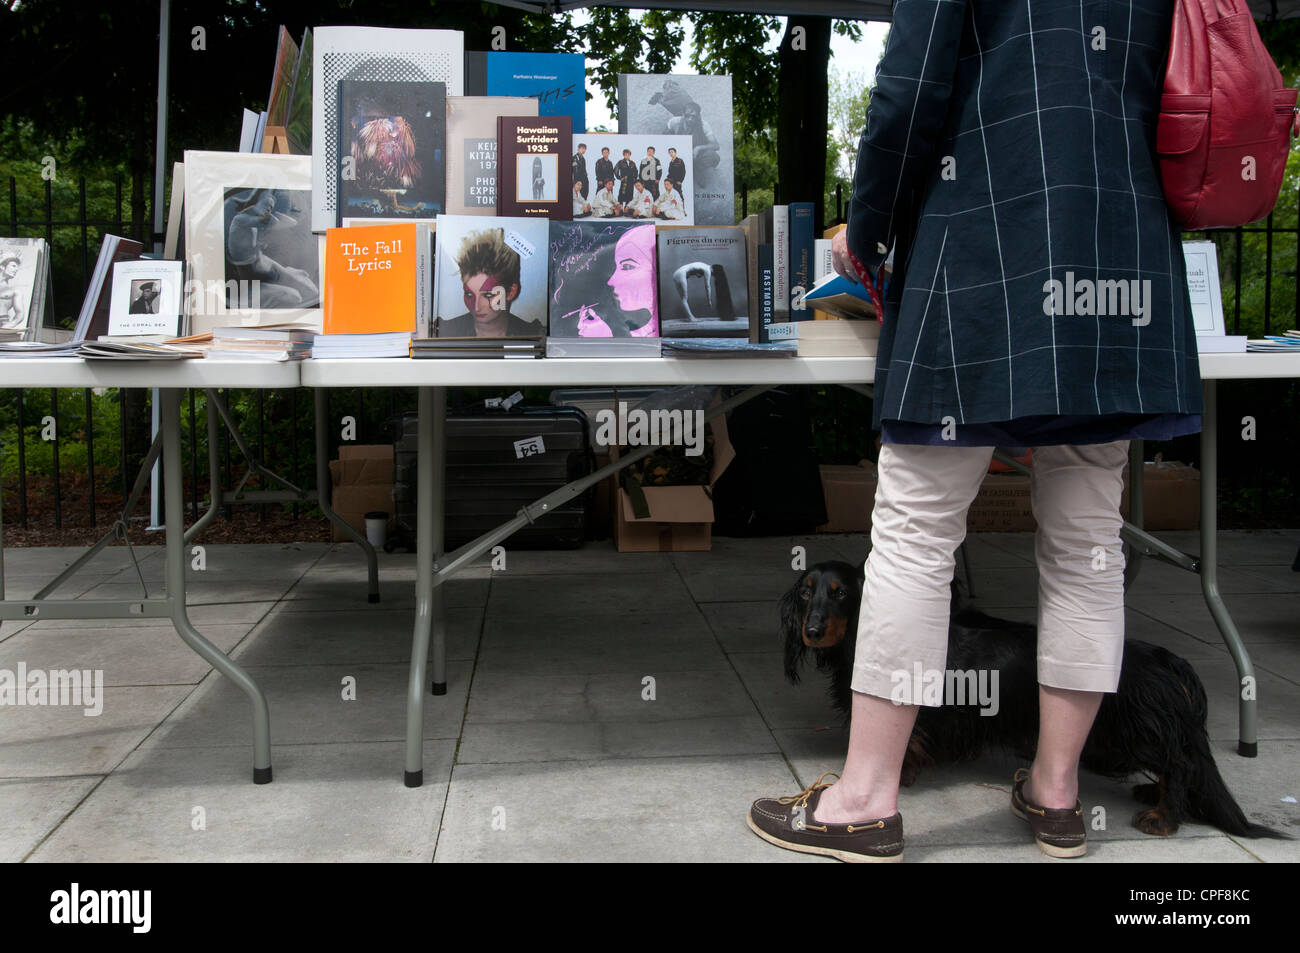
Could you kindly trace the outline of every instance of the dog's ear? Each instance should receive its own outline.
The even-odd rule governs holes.
[[[799,597],[800,585],[796,584],[783,595],[780,601],[781,633],[783,641],[785,674],[790,683],[797,684],[800,679],[799,668],[805,648],[801,634],[803,612]]]

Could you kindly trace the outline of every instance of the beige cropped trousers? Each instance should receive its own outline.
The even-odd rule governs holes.
[[[886,444],[881,448],[871,534],[873,547],[866,563],[852,690],[908,704],[936,704],[910,687],[923,683],[913,673],[945,673],[952,583],[956,550],[966,535],[966,513],[987,471],[993,448]],[[1128,441],[1091,445],[1034,448],[1031,482],[1032,507],[1038,526],[1034,545],[1039,574],[1037,669],[1039,684],[1057,688],[1112,693],[1118,686],[1124,642],[1124,559],[1120,542],[1122,484]]]

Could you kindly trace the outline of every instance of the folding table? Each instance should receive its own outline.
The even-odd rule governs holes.
[[[875,364],[874,358],[731,359],[727,358],[483,360],[354,359],[304,362],[301,382],[307,387],[418,387],[418,449],[416,614],[408,691],[405,782],[410,788],[422,784],[422,728],[426,667],[432,667],[431,693],[446,693],[445,656],[446,634],[439,588],[455,571],[529,523],[654,449],[645,447],[521,509],[517,517],[451,554],[442,553],[446,388],[458,386],[621,386],[740,385],[748,388],[710,412],[710,416],[730,409],[772,387],[796,384],[838,384],[869,394]],[[1217,379],[1300,377],[1300,354],[1207,354],[1200,358],[1206,406],[1202,436],[1201,557],[1183,554],[1131,523],[1125,523],[1121,534],[1130,547],[1129,580],[1144,555],[1200,574],[1203,595],[1243,681],[1255,677],[1249,657],[1218,590],[1216,533],[1217,447]],[[1239,693],[1239,754],[1253,757],[1257,752],[1254,693]],[[1134,514],[1141,514],[1142,481],[1134,479],[1130,490]],[[999,459],[1020,468],[1014,461],[999,454]],[[1134,456],[1140,465],[1140,447],[1134,447]]]
[[[3,539],[0,526],[0,620],[170,618],[178,635],[190,648],[246,693],[252,707],[255,784],[272,781],[268,705],[262,690],[246,672],[200,634],[188,618],[185,596],[185,546],[180,417],[180,395],[186,388],[290,388],[298,386],[300,376],[297,364],[197,359],[170,361],[88,361],[78,358],[0,359],[0,387],[84,388],[117,387],[160,388],[160,428],[141,467],[133,489],[117,522],[99,541],[31,598],[18,600],[4,598]],[[149,471],[161,455],[165,501],[165,595],[132,599],[52,599],[48,597],[114,539],[126,539],[126,520],[148,484]]]

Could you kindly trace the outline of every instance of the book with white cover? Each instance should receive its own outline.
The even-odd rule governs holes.
[[[337,187],[339,136],[339,82],[346,80],[443,82],[448,96],[463,95],[464,55],[464,34],[460,31],[349,27],[317,27],[313,33],[312,106],[312,141],[313,231],[321,232],[337,223]]]
[[[183,263],[177,261],[140,260],[117,262],[112,269],[112,291],[108,330],[109,337],[144,335],[164,335],[175,337],[182,333],[182,301]]]
[[[193,334],[218,327],[292,324],[317,330],[321,327],[321,271],[319,266],[321,238],[312,232],[309,219],[312,200],[310,156],[186,151],[183,177],[185,253],[190,269],[188,310]]]

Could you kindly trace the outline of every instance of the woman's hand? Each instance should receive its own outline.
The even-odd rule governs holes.
[[[832,257],[833,267],[836,273],[856,283],[860,281],[850,259],[847,241],[847,230],[842,230],[833,236],[832,243]]]

